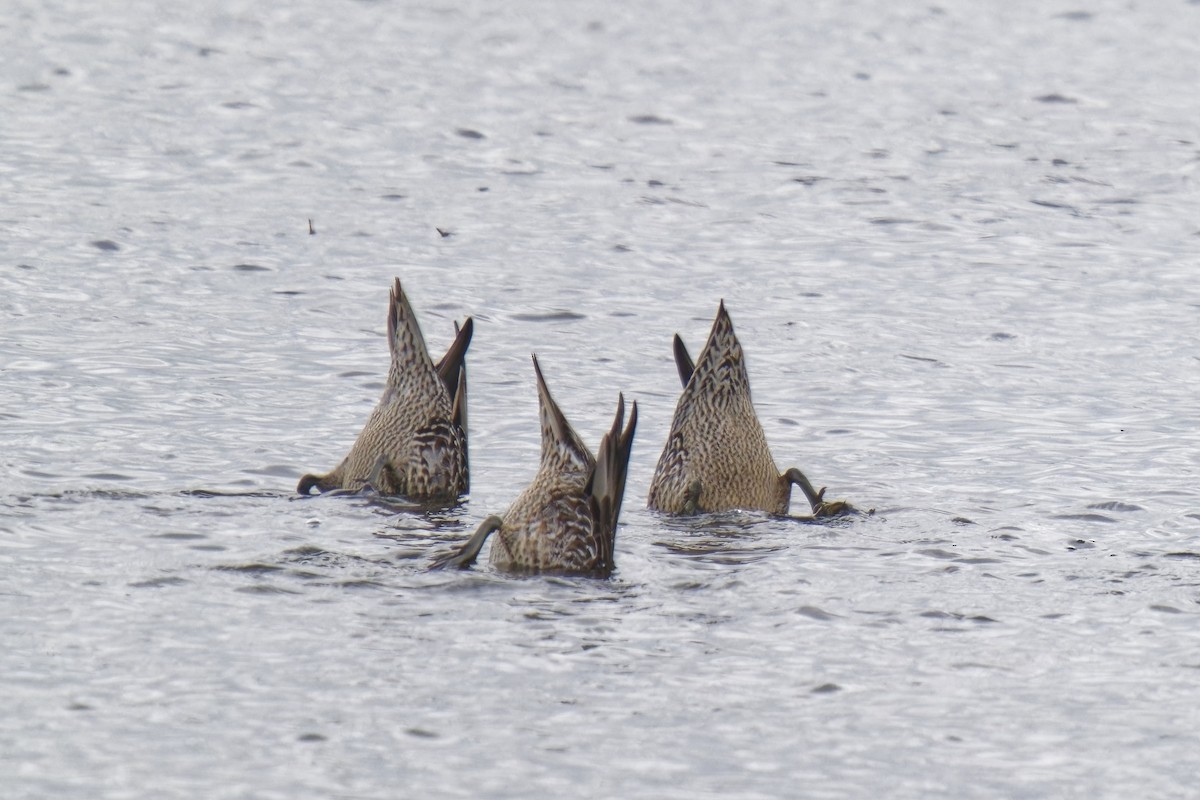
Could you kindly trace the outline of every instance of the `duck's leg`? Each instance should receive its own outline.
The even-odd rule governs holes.
[[[819,491],[815,491],[809,479],[797,468],[793,467],[787,470],[784,474],[785,478],[795,485],[799,487],[804,494],[814,512],[821,505],[823,496],[825,489],[823,488]]]
[[[297,492],[302,495],[310,495],[312,489],[316,488],[319,493],[323,493],[337,487],[329,483],[329,475],[304,474],[297,485]]]
[[[460,548],[449,553],[436,557],[430,567],[431,570],[438,570],[450,567],[461,569],[466,569],[473,565],[477,558],[479,553],[490,534],[501,527],[503,521],[499,516],[493,515],[484,520],[469,540]]]
[[[805,475],[797,468],[793,467],[787,470],[783,476],[801,489],[809,503],[814,518],[831,517],[852,513],[856,511],[849,503],[840,500],[828,502],[824,501],[825,487],[815,490]]]

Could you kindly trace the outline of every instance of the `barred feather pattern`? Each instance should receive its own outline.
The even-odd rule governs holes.
[[[612,572],[616,529],[637,417],[636,403],[632,404],[629,421],[625,426],[624,399],[620,397],[612,428],[603,436],[596,459],[571,427],[548,391],[535,355],[534,362],[538,388],[542,439],[539,469],[533,480],[503,515],[489,557],[494,566],[502,570],[607,576]]]
[[[465,356],[474,325],[468,317],[446,355],[437,366],[431,361],[414,312],[397,278],[390,292],[388,334],[391,359],[385,391],[344,460],[326,475],[305,475],[297,488],[304,495],[314,486],[321,491],[337,490],[360,491],[369,485],[382,494],[403,496],[420,501],[452,501],[468,490],[469,482],[465,395],[466,391]]]
[[[655,469],[648,500],[648,508],[675,514],[743,509],[787,514],[792,483],[779,473],[753,405],[743,351],[722,300],[707,341],[686,381],[674,415],[668,439]],[[676,353],[681,379],[689,372],[681,340],[676,342]]]

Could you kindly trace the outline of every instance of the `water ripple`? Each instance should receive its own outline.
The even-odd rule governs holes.
[[[1195,117],[1196,40],[1184,6],[1013,7],[676,4],[569,12],[464,2],[389,10],[369,1],[329,9],[305,2],[215,14],[201,8],[105,9],[70,0],[16,16],[6,95],[21,121],[6,136],[0,176],[8,269],[1,269],[0,552],[6,701],[0,732],[25,770],[5,782],[13,797],[222,794],[389,797],[401,772],[407,794],[653,797],[812,797],[1189,796],[1194,748],[1176,712],[1197,701],[1197,422]],[[734,514],[677,521],[644,510],[647,490],[679,393],[669,342],[678,331],[696,352],[723,297],[742,339],[763,427],[775,457],[875,515],[827,523]],[[617,392],[638,400],[641,417],[611,580],[428,572],[429,559],[508,504],[537,468],[539,425],[527,354],[555,368],[554,393],[587,442],[597,443]],[[444,353],[457,319],[476,317],[470,361],[472,496],[442,512],[372,496],[295,496],[298,475],[337,463],[361,428],[387,378],[386,285],[396,273],[406,282],[431,353]]]

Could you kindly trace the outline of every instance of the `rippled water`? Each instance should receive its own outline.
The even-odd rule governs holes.
[[[1200,294],[1195,273],[1200,245],[1200,4],[1175,1],[913,5],[865,2],[622,5],[357,2],[185,7],[145,2],[103,10],[71,0],[11,4],[0,24],[0,316],[0,681],[0,780],[6,797],[1045,797],[1185,797],[1194,794],[1200,690]],[[876,514],[822,525],[745,514],[677,521],[644,511],[644,498],[678,392],[669,339],[678,330],[696,351],[723,296],[747,351],[756,401],[777,459]],[[433,350],[446,347],[456,318],[478,323],[470,356],[473,495],[460,508],[432,516],[365,498],[292,496],[298,475],[337,463],[378,397],[386,367],[385,309],[390,276],[404,280]],[[622,390],[642,409],[611,581],[427,573],[427,561],[508,503],[533,474],[538,444],[532,350],[567,415],[594,446]]]

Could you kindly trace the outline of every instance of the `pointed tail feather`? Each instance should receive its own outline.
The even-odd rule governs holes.
[[[614,422],[613,433],[620,431],[612,462],[612,494],[614,499],[613,510],[613,523],[615,527],[622,503],[631,453],[632,443],[637,424],[638,410],[636,400],[631,405],[629,420],[623,432],[619,427],[622,420],[623,414],[619,404],[618,414]]]
[[[461,326],[456,321],[455,326],[456,338],[436,365],[436,369],[445,386],[451,398],[456,398],[460,385],[465,386],[465,381],[460,380],[461,373],[465,372],[465,357],[473,335],[473,318],[468,317]]]
[[[467,413],[467,384],[466,371],[465,367],[459,371],[459,382],[458,389],[455,394],[451,418],[453,423],[461,429],[462,435],[463,481],[462,492],[468,492],[470,471],[469,462],[469,443]]]
[[[624,404],[623,395],[619,395],[618,405],[612,428],[602,437],[594,469],[586,489],[595,524],[599,549],[598,568],[611,571],[614,564],[613,554],[616,530],[623,498],[633,437],[637,421],[637,403],[632,403],[628,425],[622,430],[624,422]]]
[[[464,472],[467,482],[463,487],[463,491],[469,491],[468,414],[466,353],[473,334],[473,319],[468,317],[461,326],[455,321],[456,338],[442,358],[435,367],[451,398],[452,403],[451,420],[463,433],[463,454]]]
[[[542,442],[541,457],[544,463],[548,458],[561,457],[584,469],[589,468],[595,463],[590,452],[580,439],[551,395],[545,382],[536,354],[532,358],[537,381],[542,433]]]
[[[685,389],[695,369],[694,362],[690,356],[680,336],[675,334],[673,342],[674,356],[681,383]]]
[[[388,337],[394,369],[402,360],[407,363],[420,358],[429,359],[425,343],[413,310],[402,288],[399,277],[395,279],[390,294],[390,300],[388,320]]]

